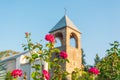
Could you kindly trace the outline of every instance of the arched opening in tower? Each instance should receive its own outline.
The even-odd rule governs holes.
[[[59,38],[55,38],[55,47],[59,47],[62,46],[61,42]]]
[[[55,35],[55,47],[61,47],[63,44],[63,36],[61,32],[57,32]]]
[[[78,48],[78,42],[77,37],[75,33],[71,33],[70,36],[70,46],[76,48]]]

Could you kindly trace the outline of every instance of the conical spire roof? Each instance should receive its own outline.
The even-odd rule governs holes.
[[[79,32],[81,32],[79,30],[68,17],[66,14],[65,16],[63,16],[60,20],[49,32],[52,32],[65,27],[69,27]]]

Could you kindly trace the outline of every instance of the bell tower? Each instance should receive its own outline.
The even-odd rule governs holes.
[[[67,51],[65,52],[69,55],[68,56],[69,63],[67,63],[64,65],[64,69],[70,73],[73,73],[71,72],[75,69],[73,68],[81,68],[82,66],[82,60],[81,45],[81,33],[78,29],[68,17],[66,14],[65,16],[63,16],[60,20],[49,32],[50,33],[54,35],[55,37],[55,38],[59,39],[59,40],[61,44],[62,45],[56,48],[59,48],[60,50]],[[69,76],[66,78],[69,80],[71,80],[71,77]],[[71,43],[71,39],[72,39],[74,43]],[[70,46],[73,45],[75,46]]]

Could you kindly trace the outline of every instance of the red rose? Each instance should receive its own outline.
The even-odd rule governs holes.
[[[29,35],[28,31],[27,33],[26,31],[25,36],[28,37]]]
[[[50,42],[54,42],[55,40],[54,36],[52,34],[48,34],[45,36],[45,40],[49,41]]]
[[[45,78],[45,79],[49,80],[50,79],[50,75],[48,71],[47,70],[43,70],[42,72]]]
[[[93,67],[88,70],[88,71],[93,74],[98,75],[99,74],[99,70],[97,68]]]
[[[15,78],[23,76],[22,75],[22,70],[16,69],[11,72],[11,76],[13,76]]]
[[[66,59],[68,56],[66,52],[62,51],[60,53],[60,57],[64,59]]]

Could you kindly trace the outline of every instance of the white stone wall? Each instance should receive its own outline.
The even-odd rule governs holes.
[[[14,59],[6,62],[5,63],[7,66],[6,65],[7,71],[11,71],[15,69],[16,69],[16,60]]]
[[[27,64],[23,64],[20,66],[22,71],[23,71],[23,76],[19,79],[22,80],[23,80],[24,75],[25,77],[25,72],[26,74],[27,80],[30,80],[31,72],[30,74],[31,70],[31,66],[28,62]]]

